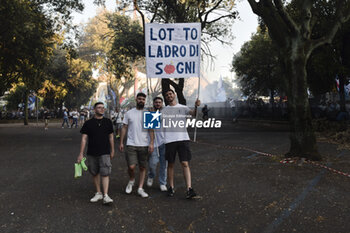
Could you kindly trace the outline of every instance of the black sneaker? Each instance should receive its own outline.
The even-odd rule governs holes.
[[[169,186],[168,190],[167,193],[168,191],[168,196],[171,197],[173,197],[175,192],[173,187]]]
[[[186,199],[190,199],[196,196],[197,195],[193,189],[194,188],[189,188],[187,192],[186,193]]]

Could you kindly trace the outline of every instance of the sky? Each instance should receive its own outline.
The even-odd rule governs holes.
[[[257,16],[253,13],[247,1],[245,0],[240,0],[236,1],[236,8],[239,13],[239,19],[235,19],[232,30],[234,37],[231,46],[223,45],[219,42],[215,42],[210,45],[213,54],[216,58],[213,65],[209,67],[204,67],[204,74],[207,78],[210,83],[216,80],[219,80],[220,76],[225,77],[234,78],[235,74],[230,72],[231,67],[232,59],[235,53],[239,52],[240,49],[244,42],[249,41],[252,34],[256,31],[258,24]],[[93,4],[93,0],[83,0],[85,7],[83,13],[74,13],[73,16],[74,17],[73,22],[74,24],[87,23],[89,19],[94,17],[98,8],[97,6]],[[106,0],[106,8],[111,11],[114,11],[116,4],[116,0]],[[204,62],[205,66],[208,63]]]

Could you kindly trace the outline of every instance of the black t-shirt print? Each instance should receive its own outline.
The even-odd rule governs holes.
[[[111,120],[107,118],[97,119],[96,118],[92,118],[84,123],[83,127],[80,131],[81,134],[87,134],[88,136],[88,146],[87,155],[96,156],[100,156],[106,154],[110,154],[109,134],[113,133],[113,126]]]

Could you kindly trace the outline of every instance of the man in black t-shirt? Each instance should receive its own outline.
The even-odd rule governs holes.
[[[84,155],[83,155],[86,144],[88,141],[87,158],[89,172],[92,174],[94,183],[97,191],[94,197],[90,199],[90,202],[96,202],[103,199],[103,204],[109,204],[113,202],[113,201],[108,195],[109,177],[111,173],[111,160],[114,156],[114,147],[113,126],[111,120],[103,117],[104,111],[104,104],[101,102],[99,102],[94,105],[95,114],[93,118],[85,122],[81,130],[82,140],[80,149],[80,153],[77,159],[78,164],[83,159]],[[102,179],[103,196],[101,192],[101,181]]]

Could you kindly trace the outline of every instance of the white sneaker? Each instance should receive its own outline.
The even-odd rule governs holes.
[[[107,193],[103,198],[103,204],[109,204],[113,203],[113,201],[108,195]]]
[[[132,191],[135,181],[134,179],[133,181],[129,181],[125,191],[127,194],[130,194]]]
[[[153,178],[148,178],[147,181],[147,186],[150,187],[152,186],[153,182]]]
[[[160,190],[163,192],[167,191],[167,189],[166,185],[160,185]]]
[[[103,197],[102,193],[97,192],[94,197],[90,199],[90,202],[94,202],[93,203],[103,199]]]
[[[145,189],[139,188],[138,188],[137,192],[141,197],[145,198],[149,196],[144,190]]]

